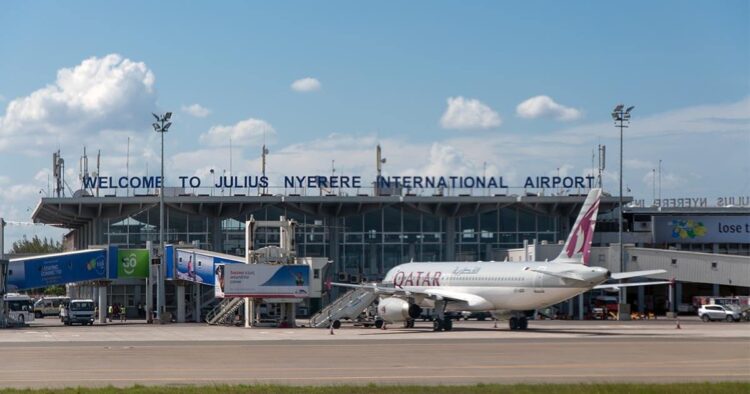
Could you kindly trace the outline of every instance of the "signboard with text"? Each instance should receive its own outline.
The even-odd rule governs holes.
[[[746,244],[750,243],[750,217],[744,216],[699,216],[655,216],[654,221],[654,243],[742,243]]]
[[[306,265],[282,265],[260,264],[237,264],[225,265],[217,264],[215,286],[217,297],[242,297],[265,298],[305,298],[309,296],[310,267]]]

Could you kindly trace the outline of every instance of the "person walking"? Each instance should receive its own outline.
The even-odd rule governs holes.
[[[124,304],[120,309],[120,322],[126,322],[127,318],[126,313],[126,307]]]
[[[114,310],[112,305],[109,305],[107,309],[107,319],[110,321],[108,322],[112,322],[113,314]]]

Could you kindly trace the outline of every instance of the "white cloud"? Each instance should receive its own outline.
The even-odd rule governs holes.
[[[441,118],[441,124],[443,128],[450,129],[484,129],[501,126],[502,121],[498,113],[477,99],[465,98],[460,96],[458,97],[449,97],[447,100],[447,107]]]
[[[214,126],[206,133],[201,134],[200,138],[200,142],[213,146],[228,146],[230,137],[233,145],[238,146],[254,144],[262,140],[265,136],[268,138],[274,136],[276,132],[272,126],[267,122],[260,119],[249,118],[230,126],[220,125]]]
[[[516,109],[517,116],[530,119],[545,117],[552,118],[562,121],[569,121],[579,119],[582,115],[580,110],[571,107],[567,107],[557,103],[551,97],[544,95],[540,95],[528,99],[518,105]]]
[[[310,92],[320,90],[322,85],[321,85],[320,81],[315,78],[307,77],[301,79],[295,80],[291,85],[291,89],[298,92]]]
[[[184,112],[194,117],[202,118],[208,116],[211,112],[209,109],[204,107],[199,104],[195,103],[188,106],[182,106],[181,109]]]
[[[63,68],[58,71],[55,82],[26,96],[12,100],[7,106],[4,116],[0,120],[0,151],[12,150],[29,154],[47,153],[58,146],[78,146],[87,139],[110,130],[137,130],[148,131],[149,113],[156,108],[156,96],[154,88],[155,77],[144,63],[131,61],[114,53],[101,58],[92,57],[71,68]]]

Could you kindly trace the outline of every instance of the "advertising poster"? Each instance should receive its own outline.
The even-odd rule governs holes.
[[[654,220],[654,239],[656,243],[747,243],[750,238],[750,217],[702,216],[661,217],[657,216]]]
[[[149,268],[149,254],[147,249],[120,249],[118,252],[117,277],[120,278],[145,278],[148,276]]]
[[[176,279],[202,283],[197,274],[195,264],[195,252],[192,250],[180,250],[178,249],[176,253]]]
[[[216,274],[216,292],[224,297],[288,298],[305,298],[309,296],[309,286],[310,268],[306,265],[282,265],[260,264],[234,264],[232,265],[217,265]]]
[[[176,275],[176,279],[211,285],[215,285],[215,263],[219,262],[224,263],[237,263],[240,261],[234,261],[202,253],[198,250],[186,249],[178,249],[176,253],[176,265],[177,269]]]
[[[10,291],[38,288],[75,282],[104,279],[106,278],[106,250],[93,250],[83,252],[59,254],[19,259],[15,259],[10,262],[9,269],[13,271],[9,275],[8,287]]]

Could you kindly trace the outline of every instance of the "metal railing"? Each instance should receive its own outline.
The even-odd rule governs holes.
[[[207,314],[206,321],[207,323],[212,325],[221,324],[231,324],[234,319],[234,314],[240,307],[244,305],[244,298],[227,298],[221,302],[212,310]]]
[[[337,299],[332,303],[313,316],[312,316],[309,322],[311,328],[327,327],[330,322],[346,318],[353,319],[360,315],[363,311],[373,303],[378,296],[372,292],[364,289],[357,289],[346,293]]]

